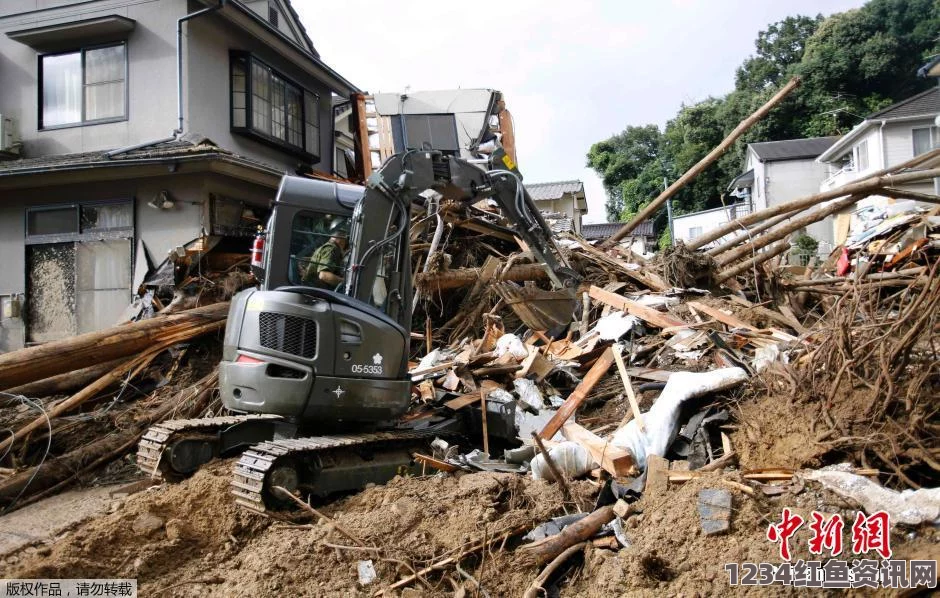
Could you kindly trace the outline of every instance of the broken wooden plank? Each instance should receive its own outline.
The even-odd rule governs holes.
[[[429,466],[442,472],[452,473],[460,470],[460,468],[445,461],[440,460],[430,456],[419,453],[413,453],[413,456],[416,462],[420,463],[424,466]]]
[[[562,434],[568,440],[577,443],[590,453],[595,462],[604,470],[616,477],[635,475],[637,471],[633,455],[627,450],[610,443],[610,441],[600,437],[574,422],[568,422],[562,428]]]
[[[727,314],[721,310],[699,302],[694,301],[689,301],[687,305],[692,308],[703,313],[732,328],[742,328],[757,332],[758,328],[731,314]]]
[[[444,406],[455,411],[474,403],[479,400],[479,393],[472,393],[470,394],[465,394],[450,400],[444,403]]]
[[[669,286],[667,285],[658,277],[644,273],[636,269],[631,268],[629,264],[616,257],[610,255],[586,243],[579,238],[571,235],[565,235],[565,238],[577,243],[585,252],[601,261],[617,267],[625,276],[645,286],[650,289],[661,292],[668,290]]]
[[[659,328],[667,328],[686,325],[686,323],[670,315],[661,312],[616,294],[592,285],[589,290],[590,296],[594,299],[635,316]]]
[[[636,396],[631,383],[629,375],[626,370],[625,364],[621,354],[622,347],[616,345],[613,352],[620,376],[623,383],[634,418],[637,422],[637,426],[641,432],[646,433],[645,427]]]
[[[542,439],[551,439],[568,419],[573,416],[581,404],[594,387],[607,372],[614,363],[613,351],[609,347],[601,355],[572,393],[567,397],[562,405],[548,422],[539,435]]]

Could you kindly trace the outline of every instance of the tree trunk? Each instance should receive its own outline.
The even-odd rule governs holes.
[[[761,107],[738,125],[723,141],[659,195],[630,221],[622,227],[611,237],[601,245],[602,248],[612,246],[635,229],[642,222],[654,214],[667,200],[693,180],[706,168],[728,150],[737,139],[752,126],[760,120],[792,91],[800,85],[801,81],[799,77],[794,77]]]
[[[64,339],[0,355],[0,388],[14,387],[108,361],[130,356],[169,339],[178,338],[184,341],[191,332],[205,333],[223,327],[228,309],[227,302],[197,308],[169,316],[162,316]]]

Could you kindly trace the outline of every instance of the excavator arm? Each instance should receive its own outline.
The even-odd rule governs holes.
[[[553,240],[552,233],[522,183],[522,177],[512,159],[499,147],[492,155],[490,168],[485,170],[464,160],[438,152],[410,150],[391,158],[367,180],[365,193],[354,211],[351,235],[351,251],[346,279],[346,294],[376,306],[401,323],[406,330],[410,329],[410,308],[412,296],[409,237],[410,211],[413,203],[425,201],[429,189],[448,199],[467,204],[486,199],[494,199],[510,223],[510,227],[529,249],[534,259],[544,266],[554,288],[552,292],[532,287],[521,287],[510,282],[499,282],[495,289],[529,327],[542,330],[570,322],[575,308],[575,293],[581,278],[571,268]]]

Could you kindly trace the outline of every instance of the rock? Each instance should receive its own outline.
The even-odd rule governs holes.
[[[166,522],[165,527],[166,536],[170,540],[184,539],[192,537],[193,533],[190,527],[185,521],[178,519],[171,519]]]
[[[140,535],[149,535],[161,529],[164,524],[164,520],[161,518],[149,512],[139,515],[132,525],[132,528],[134,532]]]
[[[702,531],[707,536],[726,533],[730,527],[732,499],[730,491],[722,489],[702,489],[698,496],[698,509],[700,516]]]

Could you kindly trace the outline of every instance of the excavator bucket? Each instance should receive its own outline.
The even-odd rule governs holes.
[[[548,330],[557,326],[570,323],[574,315],[576,302],[574,290],[547,291],[534,286],[520,286],[512,282],[507,281],[495,284],[495,289],[498,294],[513,310],[527,327],[534,330]]]

